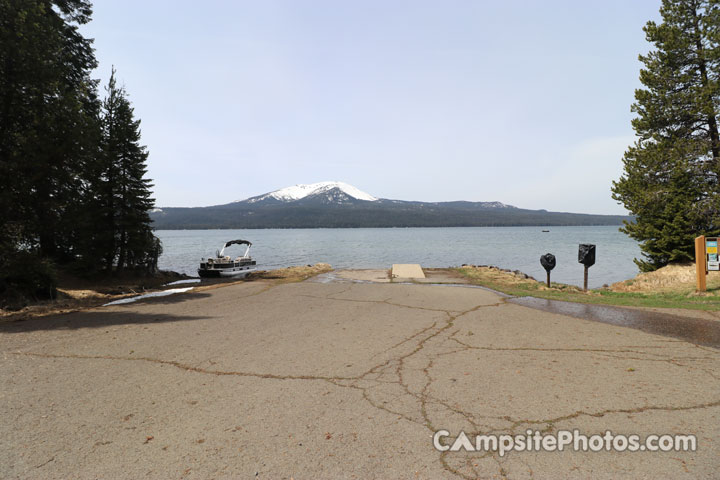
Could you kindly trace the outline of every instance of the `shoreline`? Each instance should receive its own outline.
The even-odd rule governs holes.
[[[708,317],[701,312],[720,311],[720,273],[709,278],[709,291],[703,294],[695,293],[687,278],[692,278],[692,265],[672,265],[654,272],[638,274],[633,278],[584,292],[578,286],[552,282],[550,289],[542,282],[523,272],[490,265],[475,265],[465,264],[459,267],[424,268],[430,277],[425,281],[410,282],[422,284],[464,284],[481,286],[515,298],[528,297],[574,303],[618,306],[658,312],[697,312],[695,316]],[[244,283],[261,282],[272,284],[301,281],[331,272],[336,280],[373,283],[382,282],[394,283],[388,269],[333,269],[328,263],[257,271],[242,279],[225,278],[203,279],[172,271],[163,270],[158,275],[133,279],[111,277],[95,280],[64,277],[58,288],[59,298],[31,303],[17,310],[0,309],[0,322],[9,322],[38,317],[95,309],[113,302],[128,303],[144,299],[142,295],[163,297],[162,292],[172,290],[174,294],[198,292]],[[656,277],[666,283],[660,287]],[[676,281],[676,277],[683,278],[684,282]],[[130,302],[121,302],[131,298]]]
[[[330,227],[326,226],[278,227],[254,227],[250,226],[238,227],[217,227],[213,228],[203,227],[169,228],[153,228],[153,231],[199,231],[203,230],[212,231],[245,230],[311,230],[360,229],[429,229],[456,228],[527,228],[531,227],[540,228],[544,227],[555,228],[602,227],[611,227],[613,226],[622,227],[623,223],[601,223],[597,224],[578,224],[574,225],[566,224],[551,225],[545,224],[520,224],[498,225],[438,225],[432,226],[428,225],[424,226],[377,226],[373,227],[353,226],[336,226]]]
[[[58,299],[30,302],[18,310],[0,309],[0,323],[19,321],[32,318],[90,310],[105,306],[109,303],[131,298],[155,294],[169,290],[178,290],[186,285],[174,283],[189,280],[202,280],[182,293],[197,292],[244,283],[260,282],[284,283],[304,280],[312,276],[333,270],[328,264],[319,263],[314,265],[288,267],[275,270],[262,270],[252,273],[243,279],[225,278],[202,279],[173,271],[161,270],[153,277],[139,277],[135,280],[144,280],[144,282],[128,282],[127,279],[109,277],[97,280],[80,279],[73,277],[72,281],[58,285]]]
[[[194,275],[193,268],[201,256],[211,255],[219,245],[231,238],[245,238],[253,242],[254,255],[263,268],[275,268],[296,264],[326,262],[338,269],[370,269],[383,268],[397,262],[418,263],[424,267],[445,268],[467,264],[490,264],[524,272],[539,279],[546,276],[538,261],[541,255],[551,251],[558,259],[558,265],[552,275],[555,280],[565,283],[582,285],[582,266],[578,267],[576,262],[578,243],[596,243],[600,252],[599,260],[591,271],[589,281],[592,288],[632,278],[639,272],[633,260],[642,254],[637,244],[613,226],[589,226],[585,227],[563,226],[543,233],[540,227],[459,227],[450,229],[438,228],[333,228],[237,230],[155,230],[166,251],[159,259],[159,267]]]

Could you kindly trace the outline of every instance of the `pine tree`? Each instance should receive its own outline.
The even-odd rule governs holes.
[[[117,87],[114,68],[106,90],[107,95],[103,103],[102,122],[102,139],[98,167],[90,190],[95,192],[95,211],[100,228],[96,229],[95,242],[103,248],[105,269],[112,270],[114,265],[118,271],[128,268],[135,269],[154,270],[161,250],[159,242],[153,234],[149,212],[155,203],[151,196],[152,181],[146,179],[148,151],[141,145],[140,121],[134,118],[134,112],[124,88]]]
[[[649,21],[644,28],[647,40],[655,46],[653,51],[639,57],[644,66],[640,73],[640,79],[645,88],[636,90],[632,109],[637,115],[632,124],[637,136],[636,144],[624,154],[624,174],[613,186],[613,198],[622,203],[635,217],[635,222],[627,222],[621,230],[640,242],[644,260],[634,260],[643,271],[653,270],[671,262],[686,261],[693,259],[693,238],[701,234],[716,235],[720,232],[720,138],[718,132],[718,116],[720,112],[720,2],[716,0],[663,0],[660,11],[663,21],[659,24]]]
[[[89,21],[91,13],[90,3],[83,0],[0,0],[0,294],[15,285],[30,285],[43,276],[50,278],[52,269],[43,257],[62,262],[75,259],[79,234],[76,227],[80,210],[78,201],[85,163],[94,159],[98,135],[96,83],[88,76],[96,64],[91,42],[79,33],[79,27]],[[34,268],[49,273],[23,279],[23,272]],[[40,290],[48,292],[49,280]],[[15,271],[11,265],[17,265],[23,270]]]
[[[96,84],[89,77],[90,71],[97,65],[91,43],[79,33],[79,26],[89,21],[91,10],[89,2],[81,0],[0,0],[0,164],[0,200],[11,230],[18,232],[24,244],[38,247],[42,255],[65,259],[72,257],[72,240],[76,235],[70,215],[74,213],[84,162],[92,156],[93,136],[96,130],[97,101],[95,96]]]

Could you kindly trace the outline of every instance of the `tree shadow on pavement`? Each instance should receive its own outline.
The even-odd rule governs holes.
[[[105,311],[99,310],[75,312],[67,314],[38,317],[10,322],[0,323],[0,333],[23,333],[37,331],[72,330],[87,328],[103,328],[121,325],[134,325],[174,322],[179,322],[211,318],[210,316],[182,315],[149,312],[145,313],[130,310],[114,309]]]

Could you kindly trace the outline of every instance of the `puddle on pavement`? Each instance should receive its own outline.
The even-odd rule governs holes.
[[[711,320],[685,317],[670,314],[599,305],[574,303],[530,297],[510,298],[508,302],[553,313],[620,326],[636,329],[649,333],[675,338],[696,344],[720,349],[720,322]]]
[[[334,283],[353,283],[366,284],[385,283],[389,282],[377,282],[370,280],[346,277],[340,275],[334,271],[330,271],[332,272],[323,273],[310,278],[307,281],[311,283],[321,283],[325,284]]]
[[[333,272],[329,272],[327,273],[323,273],[310,278],[307,282],[314,283],[322,283],[324,284],[341,282],[337,275]]]
[[[416,282],[409,282],[405,281],[401,282],[395,281],[390,282],[388,281],[380,282],[376,281],[342,277],[333,272],[327,272],[310,278],[307,281],[311,283],[321,283],[325,284],[336,283],[342,283],[346,284],[350,283],[361,284],[392,285],[405,285],[422,286],[445,287],[452,287],[478,289],[489,291],[503,298],[511,298],[511,296],[506,294],[480,285],[476,285],[465,283],[433,283],[432,281]]]

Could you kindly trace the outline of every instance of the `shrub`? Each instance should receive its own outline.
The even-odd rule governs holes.
[[[55,268],[49,260],[41,258],[31,252],[16,252],[7,257],[0,267],[0,304],[3,308],[16,309],[21,308],[27,304],[28,300],[54,299],[57,295],[57,278]]]

